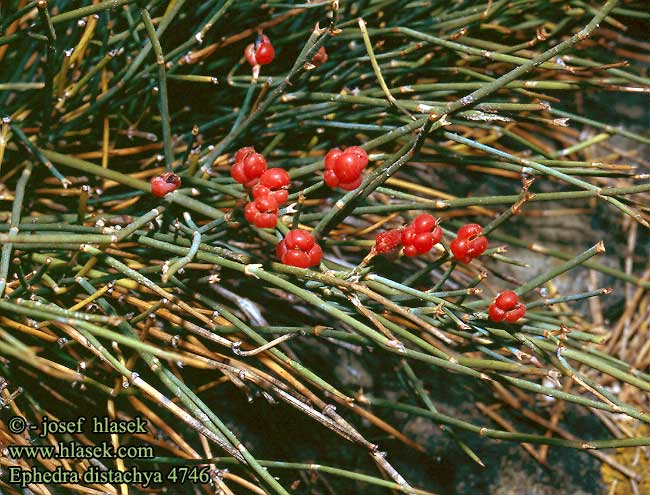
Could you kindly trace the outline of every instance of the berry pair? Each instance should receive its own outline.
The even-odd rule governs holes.
[[[181,183],[181,178],[172,172],[166,172],[151,179],[151,191],[154,196],[159,197],[163,197],[167,194],[174,191],[180,187]]]
[[[327,185],[332,188],[340,187],[342,189],[348,191],[355,189],[361,184],[362,178],[361,174],[368,163],[368,156],[365,150],[358,146],[352,146],[347,148],[343,151],[338,148],[334,148],[329,151],[325,157],[324,161],[325,167],[324,180]]]
[[[301,268],[307,268],[319,264],[322,257],[322,250],[313,237],[309,232],[301,229],[295,229],[289,231],[276,247],[276,253],[281,262],[284,264]]]
[[[525,305],[520,302],[516,293],[509,290],[499,293],[498,295],[489,306],[488,313],[491,320],[495,322],[508,321],[506,322],[514,323],[525,315],[526,311]]]
[[[244,54],[246,59],[251,66],[267,65],[273,61],[275,54],[274,48],[270,41],[269,37],[265,35],[261,35],[254,44],[252,43],[245,48]]]
[[[462,263],[469,263],[473,259],[481,255],[487,249],[488,243],[487,237],[483,236],[483,231],[481,226],[477,224],[467,224],[459,229],[456,239],[451,242],[449,247],[455,259]]]

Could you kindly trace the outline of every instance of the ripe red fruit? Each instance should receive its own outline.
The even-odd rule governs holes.
[[[264,196],[258,197],[253,201],[249,202],[246,206],[244,211],[246,220],[259,228],[275,228],[277,221],[279,212],[277,203],[273,197],[268,195]]]
[[[281,262],[287,265],[303,268],[307,268],[319,264],[322,257],[322,250],[310,233],[301,229],[289,230],[284,239],[276,246],[276,253]]]
[[[311,63],[316,66],[319,66],[325,63],[328,59],[328,55],[326,51],[324,46],[321,46],[317,53],[312,57]]]
[[[382,254],[389,253],[395,250],[401,243],[401,238],[402,236],[401,229],[394,229],[382,232],[377,234],[374,248],[376,252]]]
[[[252,147],[239,149],[235,156],[235,162],[231,168],[231,176],[238,182],[249,188],[255,185],[260,177],[267,170],[267,164],[265,158],[260,153],[256,153]]]
[[[151,191],[154,196],[160,197],[164,197],[166,194],[175,190],[181,185],[181,181],[180,177],[175,174],[171,172],[167,172],[151,179]]]
[[[256,198],[261,196],[270,195],[276,200],[278,206],[286,202],[288,195],[288,189],[290,182],[289,174],[284,169],[278,168],[272,168],[265,171],[260,177],[259,182],[253,189],[253,196]]]
[[[245,58],[251,66],[262,65],[266,65],[272,62],[275,55],[275,51],[268,36],[264,35],[258,38],[255,44],[249,44],[245,49]]]
[[[450,248],[455,259],[463,263],[468,263],[474,258],[478,257],[487,249],[488,241],[486,237],[482,235],[483,231],[481,226],[477,224],[467,224],[459,229],[456,239],[450,243]]]
[[[401,236],[401,240],[404,245],[404,254],[410,257],[428,253],[433,247],[433,246],[441,241],[443,235],[442,230],[437,224],[435,217],[429,214],[421,214],[416,217],[413,222],[402,231]]]
[[[347,147],[344,152],[338,148],[334,148],[329,151],[325,157],[325,170],[324,179],[327,185],[332,188],[339,187],[344,190],[351,190],[355,189],[361,184],[362,180],[361,173],[368,163],[368,158],[367,154],[363,148],[356,146]]]
[[[519,302],[517,294],[514,292],[509,290],[500,293],[493,301],[490,305],[488,311],[489,316],[492,321],[497,322],[506,321],[512,323],[516,322],[525,315],[526,309],[525,305]]]
[[[234,160],[235,164],[237,162],[243,161],[244,158],[250,153],[256,152],[255,151],[254,147],[250,146],[247,147],[244,147],[239,149],[235,154]]]

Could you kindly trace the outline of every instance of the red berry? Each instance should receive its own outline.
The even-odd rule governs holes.
[[[238,182],[242,184],[246,187],[251,187],[256,184],[260,176],[266,171],[267,165],[266,161],[261,153],[257,153],[252,149],[242,148],[237,152],[236,157],[243,158],[239,161],[236,161],[231,168],[231,176]]]
[[[332,170],[337,159],[344,152],[338,148],[333,148],[325,155],[324,162],[325,166],[325,170]]]
[[[404,247],[403,252],[406,256],[413,257],[418,255],[419,254],[416,247],[412,245],[408,245]]]
[[[526,311],[526,307],[522,303],[518,303],[514,308],[509,311],[507,311],[505,317],[506,321],[511,322],[509,323],[514,323],[524,316]]]
[[[244,161],[242,160],[250,153],[256,152],[255,151],[254,147],[250,146],[246,147],[245,147],[238,149],[233,160],[236,162]]]
[[[262,35],[255,44],[249,44],[245,49],[244,54],[246,59],[251,66],[264,65],[271,63],[275,56],[275,52],[268,36]]]
[[[381,254],[385,253],[389,253],[395,250],[401,243],[401,229],[394,229],[377,234],[375,244],[375,251]]]
[[[260,228],[273,228],[276,226],[278,215],[278,206],[273,197],[267,195],[259,197],[247,204],[244,211],[246,220]]]
[[[307,231],[300,229],[295,229],[288,232],[284,239],[276,246],[276,253],[281,262],[288,265],[305,268],[319,264],[322,257],[322,250],[319,245],[315,243],[313,236]]]
[[[468,256],[468,252],[469,246],[467,240],[461,238],[457,238],[450,242],[450,249],[455,259],[463,263],[469,263],[472,258]]]
[[[255,53],[255,57],[258,64],[262,65],[266,65],[272,62],[275,55],[275,51],[273,46],[270,41],[269,37],[265,35],[262,35],[261,40],[256,49]]]
[[[164,197],[166,194],[175,190],[181,185],[181,181],[180,177],[175,174],[171,172],[167,172],[151,179],[151,191],[154,196],[160,197]]]
[[[493,303],[489,305],[488,311],[489,317],[492,321],[497,322],[503,321],[505,317],[505,311],[499,308]]]
[[[281,260],[284,264],[301,268],[307,268],[311,266],[310,261],[310,257],[307,252],[300,250],[292,249],[294,250],[288,250]]]
[[[436,225],[436,218],[429,214],[420,214],[413,220],[412,224],[418,233],[427,232],[431,232]]]
[[[328,59],[328,55],[326,51],[324,46],[321,46],[317,53],[313,56],[312,61],[311,61],[313,65],[318,66],[319,66],[325,63]]]
[[[351,146],[342,151],[338,148],[334,148],[329,151],[325,157],[325,170],[324,179],[327,185],[332,188],[339,187],[345,190],[352,190],[358,188],[362,181],[361,173],[368,163],[368,159],[367,154],[363,148],[356,146]]]
[[[467,224],[458,229],[457,237],[468,239],[474,238],[478,236],[482,235],[483,231],[481,226],[477,224]]]
[[[298,249],[302,250],[307,251],[315,245],[315,241],[312,235],[308,232],[304,230],[300,229],[295,229],[288,232],[284,239],[288,249]]]
[[[361,183],[363,179],[362,176],[359,175],[356,179],[350,182],[340,183],[339,182],[339,187],[344,190],[349,191],[356,189]]]
[[[431,250],[434,245],[434,241],[431,233],[420,233],[415,235],[412,243],[415,248],[421,253],[425,253]]]
[[[336,188],[339,184],[340,183],[338,178],[334,172],[333,170],[326,170],[324,174],[324,180],[327,185],[331,188]]]
[[[488,308],[488,313],[491,320],[497,322],[505,320],[508,322],[513,323],[517,321],[525,315],[526,310],[525,305],[519,302],[517,294],[514,292],[509,290],[498,294]]]
[[[362,147],[356,146],[349,146],[344,151],[345,154],[351,154],[357,157],[357,161],[356,164],[360,172],[367,166],[368,162],[368,156],[366,151]]]
[[[256,197],[261,194],[261,190],[266,194],[271,194],[279,205],[283,204],[288,198],[288,189],[290,182],[289,174],[284,169],[278,168],[272,168],[265,171],[261,176],[259,180],[259,184],[253,189],[253,195]],[[263,188],[259,191],[255,191],[256,188]]]
[[[308,254],[310,259],[310,266],[314,266],[319,264],[322,258],[323,253],[321,248],[320,245],[316,244],[309,250]]]
[[[442,238],[442,230],[437,224],[436,218],[428,214],[421,214],[416,217],[413,222],[402,231],[402,242],[405,246],[404,253],[407,256],[414,256],[427,253],[432,249],[434,245],[440,242]]]
[[[518,297],[516,293],[512,291],[509,290],[502,292],[496,297],[494,301],[496,306],[503,310],[508,310],[516,305],[518,301]]]
[[[356,179],[360,173],[359,166],[359,158],[355,153],[344,153],[339,156],[334,165],[333,170],[341,182],[349,182]]]
[[[481,226],[477,224],[467,224],[459,229],[456,239],[450,243],[450,248],[455,259],[463,263],[468,263],[474,258],[478,257],[487,249],[488,241],[486,237],[482,235],[483,231]]]

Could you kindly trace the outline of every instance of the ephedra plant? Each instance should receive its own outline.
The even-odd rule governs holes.
[[[14,0],[0,4],[0,370],[2,377],[2,445],[55,445],[72,439],[87,445],[151,445],[154,458],[76,459],[2,457],[1,493],[26,493],[6,476],[9,468],[86,472],[93,465],[115,476],[90,483],[30,484],[30,493],[326,493],[452,493],[438,477],[417,467],[431,462],[431,446],[404,428],[415,417],[437,426],[466,463],[484,466],[495,462],[484,447],[497,439],[521,444],[524,461],[548,466],[548,447],[586,451],[620,476],[608,493],[638,493],[648,473],[618,461],[612,449],[649,447],[650,346],[647,250],[648,208],[648,31],[650,14],[644,2],[619,0],[369,1],[252,2],[171,0],[45,1]],[[9,418],[70,420],[85,415],[147,419],[148,433],[105,437],[70,432],[40,438],[36,430],[12,431]],[[168,473],[177,466],[202,466],[207,477],[147,486],[119,475],[137,469]],[[539,228],[539,218],[553,218],[572,240],[558,247]],[[600,427],[576,432],[565,423],[572,414]],[[586,272],[590,282],[573,291],[563,282]],[[351,358],[362,367],[345,379],[339,371]],[[455,412],[450,398],[475,412],[471,417]],[[534,255],[545,260],[534,267],[525,262]]]

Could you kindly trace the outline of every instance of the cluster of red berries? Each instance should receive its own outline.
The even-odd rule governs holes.
[[[288,199],[289,175],[284,169],[276,168],[267,169],[266,160],[250,146],[237,151],[230,175],[238,182],[251,189],[253,200],[245,206],[245,218],[259,228],[274,228],[277,222],[280,207]],[[405,256],[413,257],[427,253],[442,240],[443,232],[434,216],[420,213],[407,227],[382,232],[377,235],[374,250],[381,254],[393,252],[402,244]],[[276,245],[276,253],[281,262],[287,265],[303,268],[318,265],[322,258],[322,250],[310,233],[301,229],[293,229]],[[360,173],[367,163],[367,155],[360,147],[350,147],[343,152],[338,149],[331,150],[326,157],[326,170],[335,176],[338,186],[345,189],[350,184],[348,170],[358,170],[357,188],[361,180]],[[488,242],[479,224],[467,224],[459,229],[457,236],[449,245],[455,260],[466,263],[479,256],[487,249]],[[525,315],[526,308],[515,292],[509,290],[499,293],[489,306],[488,313],[491,320],[495,322],[504,321],[514,323]],[[166,172],[151,179],[151,189],[153,196],[162,197],[180,187],[181,179],[173,172]],[[328,156],[331,164],[328,169]]]
[[[428,253],[432,248],[442,240],[443,233],[436,219],[431,214],[420,214],[407,226],[401,229],[395,229],[379,233],[376,238],[374,251],[381,254],[395,251],[399,246],[403,244],[403,251],[406,256],[412,257]],[[450,243],[450,248],[455,259],[462,263],[469,263],[472,259],[481,255],[487,248],[488,242],[486,237],[482,235],[482,228],[477,224],[468,224],[460,228],[456,239]]]
[[[322,250],[313,237],[309,232],[301,229],[295,229],[289,231],[284,238],[276,245],[276,254],[283,264],[302,268],[306,268],[320,264],[322,256]]]
[[[362,178],[361,174],[368,163],[368,156],[365,150],[358,146],[351,146],[343,150],[336,148],[331,149],[326,155],[324,161],[325,167],[324,180],[327,185],[332,188],[340,187],[342,189],[348,191],[355,189],[361,184]]]
[[[270,41],[269,37],[265,35],[260,35],[255,43],[251,43],[245,48],[244,55],[249,64],[254,67],[257,66],[270,64],[273,60],[275,56],[275,51],[273,46]]]
[[[524,304],[520,302],[516,293],[512,291],[508,290],[498,294],[496,298],[492,302],[489,307],[488,312],[490,319],[495,322],[500,322],[505,320],[507,322],[514,323],[524,316],[526,312],[526,308]]]
[[[231,168],[231,176],[245,187],[251,190],[253,200],[247,204],[244,211],[246,220],[260,228],[272,228],[276,225],[279,213],[279,207],[287,201],[290,181],[289,175],[284,169],[278,168],[267,169],[267,163],[262,154],[255,152],[254,147],[243,147],[235,153],[235,162]]]
[[[442,240],[443,234],[435,218],[428,214],[421,214],[416,217],[410,225],[400,229],[393,229],[377,234],[374,249],[376,253],[383,254],[393,252],[402,244],[405,256],[415,256],[427,253],[438,243]],[[462,263],[469,263],[474,258],[478,257],[487,249],[488,241],[484,235],[481,227],[477,224],[467,224],[459,229],[457,236],[450,244],[450,248],[455,259]],[[498,295],[489,307],[489,316],[492,321],[498,322],[505,321],[514,323],[524,316],[526,311],[525,305],[518,300],[518,296],[512,291],[504,291]]]

